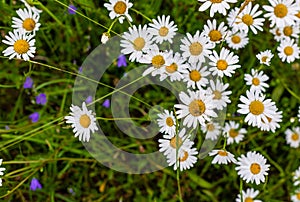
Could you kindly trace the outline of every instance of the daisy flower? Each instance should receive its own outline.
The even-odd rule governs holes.
[[[249,43],[249,39],[247,33],[243,31],[239,31],[235,32],[229,31],[226,38],[225,39],[229,47],[235,50],[237,50],[243,48]]]
[[[143,76],[145,76],[151,73],[152,76],[160,75],[163,74],[164,70],[164,68],[166,65],[166,61],[168,61],[172,53],[173,52],[169,52],[165,51],[164,52],[160,51],[157,45],[155,45],[157,44],[153,45],[151,49],[148,50],[146,54],[144,54],[142,58],[138,61],[141,63],[146,64],[150,64],[150,67],[143,72]]]
[[[252,189],[254,188],[248,188],[246,191],[242,190],[242,198],[240,194],[239,193],[236,199],[236,202],[263,202],[260,200],[254,199],[259,193],[259,191],[257,190]],[[243,201],[241,200],[243,197]]]
[[[183,74],[184,70],[188,68],[188,66],[185,62],[185,60],[181,57],[180,53],[176,52],[175,54],[171,54],[169,58],[166,62],[166,64],[164,67],[165,69],[161,75],[160,79],[161,81],[169,77],[171,82],[175,81],[179,81],[183,79]],[[172,52],[171,50],[170,52]]]
[[[277,111],[277,108],[276,110],[272,115],[273,118],[271,118],[267,117],[268,122],[265,123],[262,119],[262,121],[261,126],[259,128],[263,131],[272,131],[274,133],[276,129],[276,128],[280,128],[279,122],[282,122],[282,111]]]
[[[216,12],[217,12],[225,16],[227,14],[227,10],[230,9],[230,5],[227,3],[237,3],[237,0],[197,0],[200,2],[205,2],[200,6],[199,11],[202,11],[200,12],[207,10],[210,6],[210,17],[213,17]]]
[[[25,61],[29,61],[29,57],[34,57],[34,52],[35,54],[36,47],[34,47],[35,43],[35,39],[33,39],[34,35],[27,35],[15,29],[13,32],[9,32],[7,36],[6,34],[4,41],[3,39],[2,42],[10,46],[2,52],[5,56],[9,56],[9,60],[16,56],[19,59],[23,58]]]
[[[268,13],[264,14],[264,17],[267,18],[271,21],[271,27],[275,26],[280,28],[285,26],[288,25],[294,25],[299,20],[296,15],[298,13],[299,7],[294,2],[294,0],[269,0],[270,5],[264,5],[263,7],[266,11]]]
[[[253,8],[251,1],[241,12],[235,19],[236,19],[234,23],[231,25],[233,25],[233,29],[237,29],[241,31],[245,31],[247,34],[249,30],[249,27],[253,33],[256,34],[257,34],[257,30],[262,31],[263,31],[263,22],[266,20],[263,18],[258,18],[258,16],[262,14],[262,11],[261,10],[257,10],[259,9],[259,5],[257,3]]]
[[[210,121],[212,122],[205,123],[207,124],[205,126],[201,126],[201,130],[205,133],[206,133],[205,139],[216,140],[217,140],[221,132],[221,127],[218,123],[214,122]]]
[[[150,23],[149,26],[150,28],[148,29],[151,36],[153,36],[153,41],[154,41],[160,44],[164,41],[169,41],[167,42],[172,43],[172,39],[176,34],[177,29],[178,31],[177,25],[173,22],[175,21],[170,21],[170,17],[168,14],[167,18],[165,15],[160,16],[162,17],[158,16],[156,21],[156,19],[153,19],[153,23]]]
[[[210,75],[210,72],[208,71],[206,66],[202,66],[201,62],[199,62],[197,63],[189,64],[187,69],[183,70],[183,81],[187,83],[187,87],[190,88],[191,86],[194,90],[197,87],[199,90],[206,86],[208,83],[208,81],[207,76]]]
[[[233,163],[237,163],[236,159],[235,159],[233,154],[223,149],[219,149],[221,150],[211,150],[213,151],[209,152],[209,156],[215,156],[212,162],[212,164],[227,164],[233,162]]]
[[[250,125],[253,126],[261,127],[262,123],[268,123],[268,119],[272,119],[277,109],[274,102],[270,99],[265,100],[265,96],[260,94],[256,91],[251,90],[247,90],[246,93],[247,97],[246,97],[242,95],[240,97],[240,101],[244,104],[238,104],[238,108],[239,108],[237,112],[241,114],[246,114],[245,120],[244,121]]]
[[[293,174],[293,184],[294,186],[298,186],[300,183],[300,165],[296,171],[295,169],[295,172]]]
[[[189,63],[195,63],[199,61],[202,62],[200,63],[205,62],[205,57],[208,57],[210,53],[211,55],[211,51],[210,49],[214,48],[214,44],[210,42],[209,38],[202,32],[201,35],[199,29],[195,34],[193,37],[190,33],[187,33],[187,36],[182,39],[181,40],[182,44],[180,46],[180,50],[183,51],[182,55],[186,60],[187,58]]]
[[[244,137],[244,136],[247,132],[245,128],[240,128],[240,127],[239,123],[232,121],[228,121],[230,122],[226,122],[224,127],[223,132],[225,136],[227,139],[227,144],[229,145],[235,142],[236,143],[238,143],[242,141]]]
[[[70,108],[71,112],[70,113],[71,116],[65,116],[66,122],[67,123],[72,124],[73,132],[75,133],[75,137],[79,136],[79,140],[84,142],[88,142],[90,138],[90,132],[95,133],[93,132],[98,130],[98,129],[96,125],[96,119],[93,114],[92,110],[88,110],[84,101],[82,104],[82,109],[79,107],[72,104]]]
[[[298,189],[294,192],[296,193],[291,196],[291,201],[294,202],[300,202],[300,189]]]
[[[257,153],[254,151],[248,151],[246,155],[242,154],[241,157],[238,157],[237,167],[235,168],[237,171],[239,176],[248,183],[251,182],[252,184],[254,181],[257,185],[265,182],[265,176],[269,174],[267,172],[269,169],[270,165],[266,163],[266,160],[264,156],[259,153]]]
[[[205,91],[203,90],[194,92],[189,90],[188,91],[189,96],[185,92],[181,92],[179,95],[180,99],[183,104],[175,104],[174,107],[180,109],[176,111],[177,117],[179,119],[184,118],[183,125],[189,127],[193,126],[194,130],[196,128],[198,123],[200,123],[200,125],[205,126],[205,121],[211,121],[211,117],[217,117],[217,115],[214,111],[214,105],[212,101],[212,95],[206,95]]]
[[[27,9],[31,10],[35,13],[39,14],[42,13],[42,10],[37,9],[36,7],[32,6],[29,5],[26,0],[19,0],[24,3],[27,8]]]
[[[220,43],[226,34],[227,28],[227,27],[224,22],[221,22],[219,26],[217,28],[217,22],[214,18],[213,21],[207,20],[207,24],[205,25],[204,26],[204,34],[209,37],[209,38],[211,42],[216,44]]]
[[[274,39],[278,42],[280,42],[284,37],[285,39],[283,32],[282,34],[282,30],[279,28],[275,26],[275,27],[269,30],[271,34],[272,33],[274,37]]]
[[[132,21],[132,19],[128,12],[128,9],[132,7],[134,5],[128,0],[109,0],[109,3],[105,3],[104,6],[105,7],[106,7],[109,12],[110,10],[109,16],[112,20],[113,19],[117,17],[120,23],[122,24],[125,18],[126,17],[131,23]]]
[[[160,128],[159,132],[167,134],[173,137],[175,135],[176,131],[176,120],[174,116],[172,111],[164,110],[164,112],[159,114],[158,115],[159,119],[158,117],[157,121]]]
[[[39,28],[41,24],[39,23],[38,23],[40,16],[39,14],[34,12],[30,9],[28,9],[24,8],[26,9],[20,9],[15,12],[18,14],[19,18],[15,17],[12,18],[12,24],[13,22],[12,28],[19,29],[20,29],[20,32],[31,33],[31,32],[34,33],[39,30]]]
[[[6,170],[6,168],[0,167],[0,175],[2,176],[5,174],[2,172]],[[0,178],[0,186],[2,186],[2,178]],[[3,159],[0,159],[0,166],[1,166]]]
[[[223,77],[224,75],[230,77],[234,74],[236,69],[242,67],[238,64],[237,64],[239,61],[239,57],[232,52],[231,52],[227,49],[223,47],[221,50],[219,56],[218,54],[214,49],[212,55],[209,56],[210,62],[209,61],[210,68],[209,70],[211,71],[213,76],[216,75]]]
[[[292,147],[294,148],[298,148],[300,145],[300,127],[293,127],[291,131],[291,129],[287,129],[285,132],[286,138],[287,143]]]
[[[142,27],[140,24],[137,28],[134,24],[132,27],[129,27],[129,32],[125,32],[122,37],[123,38],[124,38],[121,42],[120,46],[122,47],[121,52],[123,54],[130,54],[129,59],[131,62],[138,61],[143,55],[143,53],[151,49],[152,43],[151,38],[152,38],[150,34],[148,32],[147,26],[145,25]]]
[[[297,44],[294,39],[287,38],[287,39],[281,41],[280,45],[277,47],[278,55],[282,62],[285,62],[285,60],[289,63],[296,61],[294,60],[300,58],[300,49],[297,45]]]
[[[168,158],[167,163],[168,161],[169,166],[175,165],[173,167],[174,170],[177,170],[178,164],[179,163],[180,172],[181,171],[189,169],[194,166],[194,165],[197,161],[197,157],[196,156],[198,153],[199,152],[195,149],[197,148],[187,148],[189,149],[182,150],[182,153],[178,156],[177,160],[176,158],[174,158],[176,155],[173,156],[173,158]]]
[[[251,74],[246,74],[245,73],[244,78],[246,82],[246,86],[247,85],[251,86],[250,89],[251,90],[259,92],[259,93],[264,92],[265,92],[265,88],[267,88],[270,86],[265,82],[270,78],[262,71],[258,71],[252,68],[251,70]]]
[[[215,103],[216,109],[220,110],[224,109],[227,105],[227,103],[231,103],[231,101],[228,96],[233,92],[231,91],[226,91],[226,90],[229,86],[229,84],[228,83],[224,84],[223,82],[218,79],[217,78],[215,83],[213,80],[210,80],[210,85],[208,89],[208,93],[209,92],[213,94],[213,102]]]
[[[270,66],[270,62],[274,55],[272,54],[271,50],[267,50],[263,51],[257,54],[256,56],[257,58],[260,62],[260,64],[264,64],[268,66]]]
[[[299,22],[297,25],[292,25],[294,26],[288,25],[286,26],[281,29],[282,34],[283,32],[282,36],[282,39],[291,38],[291,37],[297,39],[299,38],[300,29],[299,24],[300,26]]]

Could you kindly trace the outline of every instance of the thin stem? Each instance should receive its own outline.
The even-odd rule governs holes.
[[[34,4],[34,5],[38,5],[39,6],[51,16],[60,26],[63,26],[63,24],[50,10],[40,2],[39,1],[35,3]]]
[[[180,175],[179,167],[177,167],[177,182],[178,190],[179,198],[180,202],[183,202],[181,190],[180,181],[180,177],[179,173]],[[177,162],[179,162],[178,160]]]
[[[130,8],[130,9],[140,15],[146,19],[150,22],[152,22],[152,20],[148,17],[139,11],[133,8]]]

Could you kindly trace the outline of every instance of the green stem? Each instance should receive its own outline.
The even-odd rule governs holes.
[[[133,8],[130,8],[130,9],[140,15],[146,19],[150,22],[152,22],[152,20],[148,17],[139,11]]]
[[[51,11],[40,2],[39,1],[35,3],[34,4],[34,5],[38,5],[39,6],[51,16],[60,26],[63,26],[63,24]]]
[[[179,166],[179,161],[176,162],[178,162],[177,171],[177,184],[178,188],[179,200],[181,202],[183,202],[181,190],[180,181],[180,177],[179,173],[180,175],[179,169],[180,171]]]

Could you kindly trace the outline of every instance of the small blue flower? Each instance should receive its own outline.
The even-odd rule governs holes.
[[[125,55],[120,55],[117,60],[117,65],[119,68],[123,66],[126,67],[127,65],[126,59]]]
[[[86,103],[87,104],[91,103],[93,100],[92,96],[88,96],[85,101]]]
[[[109,108],[110,106],[110,100],[109,99],[105,99],[102,105],[103,106],[106,108]]]
[[[47,101],[46,94],[42,93],[41,93],[37,96],[36,97],[36,103],[38,104],[45,105]]]
[[[38,121],[39,119],[39,113],[37,112],[35,112],[31,114],[30,113],[29,118],[30,118],[32,123],[34,123]]]
[[[81,65],[78,70],[79,73],[82,73],[83,67]]]
[[[30,77],[26,77],[26,79],[24,83],[23,82],[23,87],[24,89],[28,89],[32,88],[33,84],[33,81]]]
[[[7,125],[5,125],[5,130],[10,130],[10,127]]]
[[[70,4],[68,8],[68,12],[71,16],[72,15],[77,13],[75,12],[77,9],[74,5]]]
[[[37,189],[42,189],[42,186],[38,180],[39,179],[33,178],[31,181],[30,186],[30,190],[35,191]]]

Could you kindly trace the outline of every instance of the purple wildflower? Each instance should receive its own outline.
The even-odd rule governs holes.
[[[102,105],[103,106],[106,108],[109,108],[110,106],[110,100],[109,99],[105,99]]]
[[[41,93],[37,96],[36,97],[36,103],[38,104],[45,105],[47,101],[46,94],[42,93]]]
[[[30,190],[35,191],[37,189],[42,189],[42,186],[38,180],[39,179],[33,178],[31,181],[30,186]]]
[[[5,130],[10,130],[10,127],[7,125],[5,125]]]
[[[32,88],[33,84],[33,80],[29,77],[26,77],[26,79],[23,85],[24,90],[25,89],[29,89]]]
[[[81,65],[78,70],[79,73],[82,73],[83,67]]]
[[[92,96],[88,96],[85,101],[86,103],[87,104],[91,103],[93,100]]]
[[[77,9],[74,5],[70,4],[68,8],[68,12],[71,16],[72,15],[77,13],[75,12]]]
[[[119,68],[123,66],[126,67],[127,65],[126,59],[125,55],[120,55],[117,60],[117,65]]]
[[[39,119],[39,113],[37,112],[35,112],[31,114],[30,113],[29,118],[30,118],[32,123],[34,123],[38,121]]]

